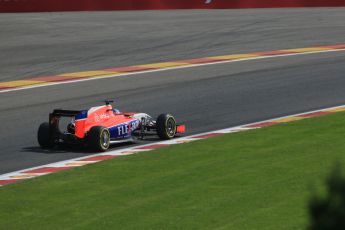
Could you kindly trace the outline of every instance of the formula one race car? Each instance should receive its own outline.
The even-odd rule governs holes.
[[[130,112],[122,113],[118,110],[113,108],[110,103],[114,101],[107,100],[105,105],[91,108],[87,110],[81,110],[79,111],[55,109],[49,116],[49,122],[42,123],[39,127],[37,137],[39,145],[43,148],[51,148],[61,143],[74,144],[81,144],[86,145],[96,151],[106,151],[111,144],[132,141],[136,139],[144,139],[145,136],[152,135],[158,135],[159,139],[167,140],[176,136],[176,134],[185,132],[185,125],[177,124],[174,117],[169,114],[162,114],[155,120],[146,113],[138,113]],[[65,117],[69,118],[66,130],[61,132],[61,124],[60,120]]]

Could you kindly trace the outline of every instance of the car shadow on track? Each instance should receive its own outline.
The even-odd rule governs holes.
[[[25,152],[45,154],[52,154],[73,153],[81,153],[86,155],[91,154],[100,153],[89,149],[87,146],[79,145],[73,145],[61,144],[49,149],[44,149],[39,146],[33,146],[23,147],[20,152]],[[138,146],[155,142],[160,140],[157,138],[152,137],[148,137],[143,140],[137,140],[134,142],[127,142],[115,144],[110,146],[110,148],[106,151],[119,150],[123,148]]]
[[[22,147],[21,152],[35,153],[44,154],[54,154],[75,153],[84,154],[86,155],[100,153],[92,150],[86,145],[82,144],[69,144],[61,143],[56,145],[52,148],[41,148],[39,145],[33,146]],[[146,136],[142,139],[143,138],[136,137],[133,142],[127,142],[112,144],[109,148],[105,153],[108,151],[119,150],[121,149],[148,144],[160,141],[159,137],[155,135],[151,135],[153,136]]]
[[[47,154],[51,154],[68,153],[68,152],[75,153],[82,153],[89,154],[93,152],[88,150],[84,148],[79,148],[79,149],[72,147],[60,147],[62,146],[52,148],[50,149],[42,149],[41,147],[35,146],[28,146],[30,147],[25,147],[21,149],[21,152],[40,153]]]
[[[100,153],[89,149],[85,146],[79,146],[63,145],[59,145],[49,149],[44,149],[38,146],[33,146],[23,147],[20,152],[25,152],[45,154],[53,154],[72,153],[76,153],[91,154]],[[108,151],[115,150],[123,148],[130,147],[137,145],[139,144],[137,143],[120,143],[109,147]]]

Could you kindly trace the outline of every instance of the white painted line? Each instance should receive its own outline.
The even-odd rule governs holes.
[[[160,72],[179,69],[182,69],[198,67],[212,65],[223,64],[235,62],[251,61],[254,60],[265,59],[279,57],[297,56],[321,53],[336,52],[341,51],[345,51],[345,47],[344,49],[325,50],[319,51],[311,51],[300,53],[287,54],[271,55],[255,57],[250,57],[242,59],[234,60],[229,60],[198,64],[189,64],[185,66],[168,67],[160,69],[154,70],[148,70],[137,72],[127,73],[115,74],[111,74],[103,76],[101,75],[96,77],[90,78],[79,79],[59,82],[50,83],[45,81],[43,85],[33,85],[29,86],[10,89],[0,90],[0,93],[4,93],[8,92],[24,90],[43,87],[66,84],[77,83],[102,79],[127,76],[143,74],[148,73]],[[314,46],[309,48],[315,48]],[[212,58],[211,56],[206,58]],[[24,80],[30,80],[29,78]]]

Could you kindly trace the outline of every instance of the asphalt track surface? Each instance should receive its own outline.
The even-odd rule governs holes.
[[[0,93],[0,118],[2,125],[0,132],[0,173],[4,173],[89,154],[79,151],[66,149],[50,151],[43,151],[37,147],[36,136],[37,128],[41,122],[47,120],[49,112],[54,108],[81,109],[100,104],[104,98],[116,98],[116,107],[126,111],[143,111],[155,116],[162,112],[172,112],[177,119],[186,123],[188,127],[188,134],[198,133],[331,106],[345,104],[345,80],[344,76],[345,62],[345,51],[273,58],[214,65],[119,77],[44,87],[4,93]],[[14,14],[0,15],[0,31],[6,31],[7,42],[0,44],[1,81],[19,79],[29,76],[43,75],[101,68],[216,55],[333,44],[344,44],[345,30],[344,26],[345,10],[341,9],[287,9],[218,11],[130,12],[34,14],[18,15]],[[121,29],[95,30],[97,29],[122,18],[123,23],[133,26],[119,26]],[[53,25],[47,24],[47,20],[56,20],[54,32],[50,30]],[[79,21],[63,26],[62,21]],[[14,20],[6,26],[3,19]],[[142,18],[142,25],[138,24],[138,18]],[[22,26],[24,31],[14,28]],[[17,23],[21,19],[25,24]],[[0,42],[4,40],[2,32]]]
[[[47,76],[60,73],[100,69],[111,67],[151,63],[155,62],[197,58],[217,55],[313,46],[343,43],[345,30],[345,8],[307,8],[305,9],[260,9],[238,10],[205,10],[110,12],[54,13],[0,14],[0,81],[19,79],[35,76]]]

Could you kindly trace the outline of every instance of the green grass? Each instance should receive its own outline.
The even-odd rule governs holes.
[[[339,113],[333,115],[300,121],[247,132],[232,134],[192,143],[174,146],[150,152],[127,156],[30,180],[0,188],[0,229],[6,229],[304,229],[308,223],[307,204],[313,190],[324,191],[323,183],[335,161],[345,162],[345,113]]]

